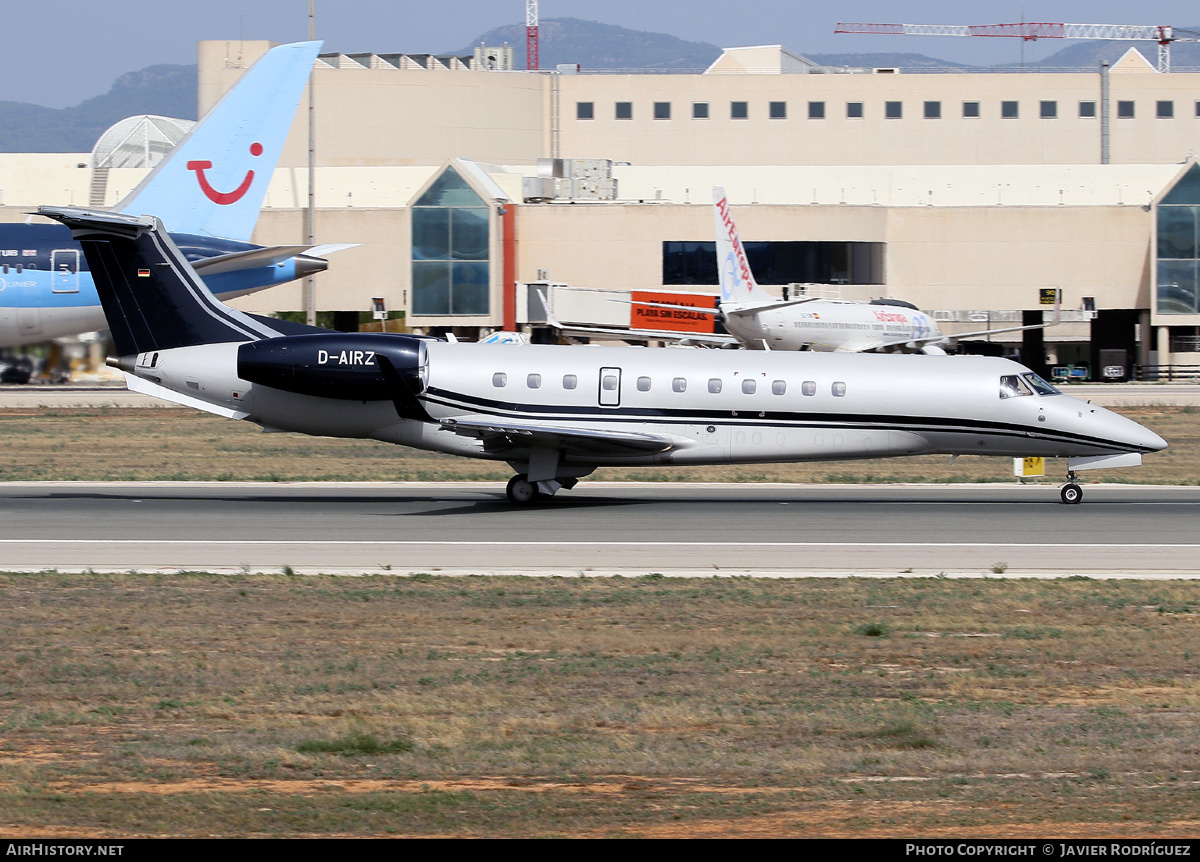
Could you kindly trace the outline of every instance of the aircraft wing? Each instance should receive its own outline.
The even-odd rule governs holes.
[[[440,429],[480,440],[486,452],[502,455],[507,452],[537,448],[557,449],[566,455],[599,456],[627,456],[631,454],[655,454],[676,448],[677,440],[667,436],[639,432],[556,427],[518,423],[497,423],[469,420],[443,419],[440,423]]]
[[[938,335],[919,338],[906,338],[888,342],[875,343],[868,346],[857,345],[850,347],[844,347],[843,351],[848,349],[854,352],[861,352],[905,345],[916,347],[932,343],[958,341],[963,339],[1019,331],[1045,328],[1057,324],[1060,320],[1051,320],[1043,323],[996,329],[978,331],[948,335],[944,333]]]

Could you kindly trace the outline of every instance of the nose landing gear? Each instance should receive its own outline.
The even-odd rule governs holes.
[[[1083,496],[1082,487],[1076,482],[1077,475],[1076,471],[1068,470],[1067,477],[1067,483],[1060,490],[1060,496],[1063,503],[1068,504],[1077,504],[1081,502]]]

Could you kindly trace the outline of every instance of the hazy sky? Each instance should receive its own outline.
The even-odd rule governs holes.
[[[898,51],[918,53],[954,61],[987,64],[1019,61],[1022,47],[1017,39],[885,37],[833,35],[837,22],[980,24],[1031,21],[1200,26],[1200,8],[1180,0],[1148,3],[1146,7],[1106,0],[1062,0],[974,2],[873,0],[539,0],[541,18],[574,17],[712,43],[724,47],[778,43],[798,53],[828,53]],[[8,0],[0,4],[8,60],[0,82],[0,100],[64,107],[106,92],[118,75],[160,63],[195,63],[197,41],[212,39],[267,39],[284,43],[306,39],[308,0]],[[327,51],[436,53],[463,48],[492,27],[524,23],[525,0],[316,0],[316,30]],[[1038,60],[1069,44],[1058,39],[1025,44],[1025,60]]]

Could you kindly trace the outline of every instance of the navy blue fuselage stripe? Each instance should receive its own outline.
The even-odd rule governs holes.
[[[684,409],[623,407],[528,405],[496,401],[430,387],[421,397],[426,402],[456,409],[471,409],[499,417],[537,421],[601,418],[607,421],[637,424],[652,422],[674,425],[696,424],[740,425],[773,428],[840,428],[855,427],[864,430],[893,430],[917,433],[932,431],[948,433],[986,433],[998,436],[1040,439],[1055,442],[1077,442],[1121,452],[1130,451],[1130,447],[1106,439],[1068,432],[1050,432],[1019,425],[984,420],[904,416],[881,414],[813,413],[749,410],[736,412],[730,409],[696,411]]]

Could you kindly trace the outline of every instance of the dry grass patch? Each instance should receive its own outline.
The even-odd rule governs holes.
[[[183,409],[102,408],[40,411],[0,410],[0,481],[85,480],[414,481],[507,480],[512,472],[505,464],[416,451],[372,441],[309,437],[297,434],[264,434],[255,426]],[[952,466],[947,456],[920,456],[872,461],[659,469],[600,469],[592,479],[663,481],[877,482],[946,482],[1013,481],[1011,458],[960,457]],[[1167,451],[1147,456],[1142,467],[1093,473],[1098,480],[1170,484],[1200,484],[1200,422],[1195,407],[1124,408],[1122,412],[1159,433],[1171,444]],[[1065,463],[1049,462],[1050,482],[1063,478]]]
[[[67,575],[0,575],[0,634],[7,656],[0,668],[0,828],[7,834],[209,835],[665,835],[691,827],[712,834],[851,835],[1070,834],[1187,835],[1200,794],[1195,728],[1200,715],[1197,633],[1200,586],[1191,582],[1028,581],[505,578]],[[859,630],[886,624],[886,638]]]

